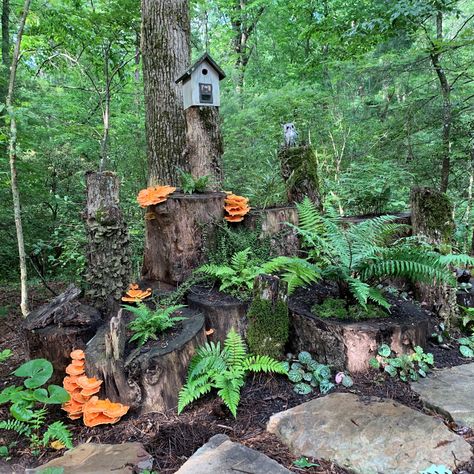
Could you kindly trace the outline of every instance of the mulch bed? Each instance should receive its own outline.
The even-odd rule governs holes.
[[[170,474],[175,472],[194,452],[214,435],[220,433],[226,434],[232,439],[266,454],[293,472],[316,474],[341,474],[349,472],[331,463],[318,460],[319,466],[306,469],[298,469],[293,464],[295,458],[275,436],[265,431],[266,424],[272,414],[295,406],[320,395],[316,393],[305,396],[297,395],[285,378],[265,375],[257,375],[249,378],[244,388],[236,419],[215,399],[209,396],[196,403],[179,416],[174,412],[154,413],[136,417],[130,413],[116,425],[87,428],[78,421],[69,423],[75,444],[86,442],[117,443],[136,441],[143,443],[144,447],[155,459],[154,469],[161,474]],[[21,327],[21,317],[18,310],[18,290],[4,288],[0,294],[0,308],[9,305],[8,315],[0,318],[0,349],[9,348],[15,353],[8,361],[0,365],[0,390],[16,381],[10,373],[26,359],[25,339]],[[336,391],[350,391],[361,395],[390,398],[419,411],[424,410],[421,401],[408,385],[382,374],[372,372],[354,377],[354,386],[349,389],[338,387]],[[27,444],[12,433],[3,431],[0,435],[0,446],[15,441],[19,442],[12,450],[12,457],[9,461],[9,466],[16,465],[16,472],[20,472],[21,467],[35,467],[61,454],[51,449],[43,451],[39,457],[33,456]],[[437,367],[444,367],[467,362],[459,356],[457,347],[447,350],[435,346],[428,349],[434,353]],[[38,287],[31,292],[31,308],[36,307],[50,299],[51,295]],[[57,406],[51,412],[49,421],[68,420]],[[455,472],[459,474],[474,474],[474,462]],[[468,431],[460,433],[474,446],[474,434]],[[0,419],[7,418],[7,409],[4,405],[0,409]],[[59,293],[65,286],[57,284],[55,288]],[[0,462],[0,472],[4,471]]]

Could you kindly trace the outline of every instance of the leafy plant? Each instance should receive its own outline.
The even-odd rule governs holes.
[[[463,356],[464,357],[469,358],[473,358],[474,356],[474,334],[469,337],[464,337],[457,339],[460,344],[460,349],[459,347],[460,352]]]
[[[299,226],[295,227],[303,239],[303,246],[307,249],[309,257],[322,267],[321,277],[338,283],[341,298],[354,301],[366,308],[369,300],[387,309],[391,306],[376,285],[382,280],[388,277],[400,277],[417,282],[441,282],[456,286],[456,281],[449,267],[454,264],[463,265],[474,264],[474,259],[466,255],[441,255],[426,245],[421,244],[412,238],[401,238],[394,241],[396,235],[406,227],[393,222],[393,216],[381,216],[352,225],[343,225],[339,217],[328,217],[320,215],[319,211],[309,199],[305,198],[302,203],[298,204]]]
[[[377,318],[381,318],[389,316],[388,312],[379,306],[368,303],[365,308],[358,304],[348,305],[348,301],[338,298],[326,298],[322,303],[314,305],[311,309],[312,313],[321,318],[332,318],[344,320],[363,320]]]
[[[474,308],[470,307],[470,308],[462,306],[460,306],[460,308],[462,312],[462,318],[461,323],[463,328],[466,329],[474,329]]]
[[[215,388],[222,401],[228,408],[235,418],[240,398],[240,391],[244,384],[247,372],[271,372],[283,374],[287,372],[282,363],[268,356],[250,355],[241,337],[232,329],[227,335],[222,350],[220,342],[216,343],[211,342],[199,347],[189,366],[186,383],[179,393],[178,408],[178,414],[189,404]]]
[[[299,468],[304,469],[312,467],[316,467],[320,465],[309,461],[307,457],[303,456],[298,459],[294,461],[293,460],[293,465],[294,465]]]
[[[10,403],[9,410],[12,419],[0,421],[0,429],[13,431],[28,438],[31,446],[35,451],[40,447],[45,446],[51,441],[59,441],[67,447],[72,448],[71,434],[65,425],[59,421],[53,423],[40,435],[46,419],[48,406],[61,404],[69,401],[69,395],[64,388],[53,384],[43,387],[53,374],[53,365],[45,359],[34,359],[23,364],[15,370],[13,374],[24,379],[23,386],[9,386],[0,393],[0,404]]]
[[[420,474],[452,474],[452,471],[444,465],[435,465],[433,464],[428,468],[422,471],[420,471]]]
[[[143,346],[150,338],[156,340],[158,334],[167,330],[175,326],[175,324],[187,318],[180,316],[173,316],[174,313],[185,307],[184,305],[176,305],[165,307],[159,307],[154,310],[150,309],[145,303],[137,303],[136,307],[128,305],[123,305],[124,308],[134,314],[136,318],[128,324],[133,333],[130,341],[137,341],[138,346]]]
[[[192,174],[179,169],[180,179],[182,191],[185,193],[191,194],[195,192],[200,193],[205,191],[209,183],[210,176],[204,176],[197,178],[193,177]]]
[[[351,377],[347,374],[343,372],[338,372],[335,377],[335,380],[336,384],[341,384],[345,387],[348,388],[352,387],[354,383]]]
[[[372,358],[370,361],[370,366],[377,369],[381,368],[392,377],[398,376],[402,381],[406,382],[409,380],[417,381],[420,377],[426,377],[427,373],[432,369],[429,367],[434,365],[434,356],[430,353],[425,353],[421,347],[416,346],[413,354],[403,354],[397,357],[393,356],[390,346],[384,344],[379,347],[378,352],[379,358]]]
[[[320,392],[324,394],[329,392],[335,385],[330,381],[331,377],[331,373],[330,369],[327,365],[321,364],[314,360],[309,352],[301,351],[295,360],[292,354],[288,354],[287,359],[284,364],[289,379],[294,385],[294,391],[301,395],[306,395],[312,392],[314,388],[318,388]]]
[[[0,352],[0,363],[1,363],[7,360],[11,357],[12,353],[13,352],[9,349],[5,349],[1,351]]]

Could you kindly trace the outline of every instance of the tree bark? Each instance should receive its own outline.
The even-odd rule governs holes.
[[[223,169],[222,165],[223,143],[219,120],[219,109],[216,107],[190,107],[185,111],[186,119],[186,142],[185,159],[189,165],[189,171],[193,177],[198,178],[204,176],[209,176],[210,180],[208,190],[216,191],[222,189],[223,181]]]
[[[123,292],[130,283],[131,265],[128,230],[123,218],[119,203],[119,179],[114,173],[110,172],[95,173],[91,172],[86,174],[87,204],[85,215],[86,227],[88,239],[87,257],[88,263],[86,277],[89,287],[86,293],[99,308],[115,313],[118,309],[118,305]]]
[[[146,119],[147,150],[149,178],[149,185],[163,184],[176,185],[180,182],[177,167],[188,170],[184,154],[186,142],[186,133],[181,84],[175,84],[175,80],[190,64],[190,21],[188,0],[142,0],[142,49]]]
[[[21,294],[20,308],[24,318],[29,314],[28,303],[27,274],[26,259],[21,212],[20,197],[18,184],[16,160],[17,162],[17,127],[13,104],[13,100],[16,78],[16,74],[19,61],[21,44],[24,28],[30,5],[31,0],[25,0],[21,19],[16,39],[14,53],[10,73],[9,85],[6,100],[6,107],[10,122],[9,157],[11,176],[11,186],[13,201],[14,216],[16,231],[19,255]]]
[[[2,27],[2,43],[1,47],[2,61],[2,72],[0,80],[0,100],[3,105],[6,101],[6,97],[8,92],[8,83],[11,63],[10,48],[10,33],[9,29],[10,7],[10,0],[3,0],[2,5],[1,23]],[[0,126],[5,126],[5,119],[2,115],[0,119]],[[2,150],[6,150],[6,146],[2,146]]]

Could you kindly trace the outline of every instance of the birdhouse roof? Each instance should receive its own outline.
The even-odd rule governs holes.
[[[205,61],[206,61],[214,68],[218,75],[220,80],[224,79],[226,76],[225,72],[221,69],[208,53],[205,53],[178,78],[175,82],[177,83],[181,82],[190,77],[195,70]]]

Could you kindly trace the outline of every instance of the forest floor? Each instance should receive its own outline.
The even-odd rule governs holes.
[[[293,472],[313,474],[340,474],[349,472],[332,463],[317,459],[319,466],[301,470],[292,464],[295,458],[275,436],[266,432],[266,425],[271,415],[322,395],[315,393],[305,396],[297,395],[288,381],[284,378],[265,375],[258,375],[249,378],[244,388],[236,420],[231,416],[216,399],[209,396],[196,403],[179,416],[173,411],[136,416],[129,414],[116,425],[87,428],[78,421],[69,422],[59,407],[51,410],[49,422],[61,420],[67,423],[73,434],[74,445],[87,442],[109,443],[140,442],[155,459],[154,470],[162,474],[173,474],[193,453],[214,435],[220,433],[228,435],[232,440],[266,454]],[[10,348],[14,355],[0,366],[0,389],[17,382],[11,372],[28,358],[18,307],[19,299],[18,290],[2,287],[0,296],[0,349]],[[337,386],[336,391],[344,391],[367,396],[383,397],[395,400],[418,411],[425,411],[419,397],[407,384],[379,373],[372,372],[354,377],[354,386],[349,389]],[[0,446],[14,443],[8,465],[19,473],[26,467],[35,467],[61,455],[62,451],[46,449],[38,456],[33,455],[26,441],[14,436],[10,432],[0,431]],[[428,349],[435,355],[436,367],[440,368],[464,363],[457,349],[446,350],[434,345]],[[31,291],[31,308],[36,308],[52,297],[45,289],[37,287]],[[467,466],[463,466],[457,470],[458,474],[474,474],[474,460]],[[466,440],[474,446],[474,432],[461,432]],[[3,405],[0,409],[0,420],[8,418],[7,408]],[[57,283],[53,285],[58,292],[66,286]],[[455,432],[457,427],[445,420],[446,425]],[[4,472],[1,464],[5,462],[0,460],[0,472]]]

